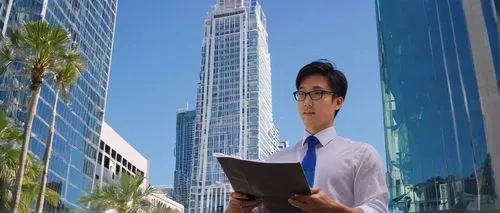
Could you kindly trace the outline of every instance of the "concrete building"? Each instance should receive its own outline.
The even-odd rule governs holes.
[[[143,174],[145,178],[143,185],[147,187],[149,175],[149,167],[148,160],[124,139],[105,122],[104,122],[101,134],[101,138],[99,146],[95,179],[95,187],[101,187],[105,184],[118,178],[118,174],[126,173],[133,176],[137,174]]]
[[[278,147],[278,149],[282,150],[280,149],[284,149],[288,147],[289,147],[289,145],[288,141],[280,141]]]
[[[155,206],[162,205],[174,211],[174,212],[171,213],[184,213],[184,207],[181,203],[177,202],[170,198],[165,194],[161,193],[153,193],[149,198],[153,204]]]

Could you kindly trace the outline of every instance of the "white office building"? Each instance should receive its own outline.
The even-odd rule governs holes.
[[[279,150],[285,149],[290,146],[289,145],[288,141],[284,140],[286,141],[280,141],[278,147]]]
[[[153,193],[153,194],[149,196],[149,198],[154,206],[162,205],[170,209],[172,213],[184,213],[184,207],[182,204],[175,201],[168,197],[167,196],[166,194],[160,193]]]
[[[148,160],[134,148],[105,122],[103,122],[100,144],[99,143],[98,159],[96,168],[96,172],[94,184],[98,187],[102,187],[102,185],[114,180],[117,179],[119,174],[124,173],[134,176],[140,173],[144,175],[145,179],[143,185],[145,186],[148,184],[149,170]]]

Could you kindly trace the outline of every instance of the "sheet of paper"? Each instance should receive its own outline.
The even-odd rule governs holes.
[[[258,199],[264,200],[265,207],[272,213],[291,212],[300,212],[288,203],[288,199],[295,194],[309,195],[311,192],[301,166],[300,162],[267,162],[251,160],[245,160],[218,153],[213,155],[216,157],[229,180],[234,190],[234,191],[254,196]]]

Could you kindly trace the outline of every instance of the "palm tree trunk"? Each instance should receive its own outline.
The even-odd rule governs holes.
[[[41,83],[33,86],[31,91],[33,96],[30,99],[27,118],[26,119],[25,126],[23,134],[23,140],[21,148],[21,155],[19,159],[19,167],[16,176],[15,186],[13,195],[11,213],[18,213],[19,206],[21,195],[22,186],[24,173],[28,151],[28,149],[32,127],[33,122],[35,114],[37,109],[38,101],[40,95]]]
[[[37,213],[43,213],[43,207],[45,195],[46,187],[48,176],[48,172],[50,160],[52,149],[52,145],[54,137],[54,131],[57,112],[57,106],[59,95],[59,89],[56,85],[55,94],[55,96],[53,106],[52,116],[51,123],[49,129],[49,133],[46,145],[44,157],[44,163],[40,188],[37,201],[36,210]]]

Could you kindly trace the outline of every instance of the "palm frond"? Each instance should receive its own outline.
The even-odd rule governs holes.
[[[40,21],[38,22],[29,22],[24,25],[25,33],[26,31],[25,41],[27,46],[32,49],[36,50],[39,54],[40,58],[49,57],[55,53],[60,53],[61,50],[63,50],[69,39],[68,34],[63,28],[55,26],[44,21]],[[49,52],[51,51],[57,51],[55,52]]]
[[[80,74],[78,69],[74,66],[72,64],[66,63],[66,64],[59,66],[61,67],[56,68],[55,73],[56,77],[55,78],[57,90],[58,88],[62,93],[63,97],[66,102],[69,102],[69,97],[70,87],[74,85],[79,74]]]
[[[19,142],[22,138],[21,139],[22,134],[21,132],[13,127],[5,112],[4,111],[0,111],[0,142],[6,143],[15,142]]]
[[[58,203],[60,199],[60,194],[55,191],[51,189],[47,188],[45,192],[45,200],[52,206],[57,206]]]
[[[65,62],[73,65],[80,70],[81,70],[85,67],[85,63],[81,52],[77,50],[69,49],[70,50],[66,50],[62,56],[61,56]]]
[[[22,187],[23,192],[21,195],[21,209],[23,209],[19,212],[24,212],[29,213],[31,212],[30,208],[32,203],[36,200],[38,191],[40,190],[40,186],[38,182],[39,181],[32,181],[34,182],[24,183]],[[53,206],[57,206],[58,203],[60,198],[59,194],[51,189],[46,189],[45,199],[49,205]]]
[[[12,51],[8,47],[4,46],[0,49],[0,58],[1,64],[0,71],[0,75],[4,75],[7,73],[8,73],[10,65],[13,63],[14,59],[14,57]]]
[[[15,178],[15,174],[18,167],[18,161],[20,154],[20,150],[16,147],[20,140],[20,132],[13,128],[4,111],[0,111],[0,173],[0,181],[3,181],[4,184],[10,185]]]
[[[90,203],[93,206],[99,207],[104,210],[111,209],[115,209],[119,212],[150,212],[152,204],[147,197],[154,191],[150,186],[146,187],[140,186],[143,182],[144,178],[141,174],[134,177],[127,174],[122,174],[119,179],[104,186],[100,189],[95,191],[89,196],[83,196],[80,200],[81,205]]]
[[[10,144],[5,144],[0,147],[0,163],[0,175],[0,179],[7,185],[12,185],[16,175],[16,173],[18,166],[18,160],[20,155],[20,151],[13,149]]]
[[[148,199],[144,197],[144,198],[141,199],[137,204],[137,209],[140,210],[145,210],[149,209],[153,206],[152,202]]]
[[[151,212],[154,213],[172,213],[176,212],[172,209],[163,204],[159,204],[154,207],[153,208]]]
[[[42,167],[42,166],[39,161],[35,158],[34,158],[32,154],[29,154],[26,161],[26,170],[24,176],[24,182],[27,183],[33,182],[37,182],[41,173]]]
[[[24,38],[26,35],[26,30],[25,32],[24,28],[9,28],[8,33],[8,37],[9,38],[4,40],[9,47],[15,49],[22,49],[25,45]]]
[[[7,32],[8,37],[2,39],[0,46],[0,74],[4,75],[10,71],[10,65],[17,63],[24,64],[26,60],[31,59],[29,51],[26,47],[25,42],[26,31],[22,28],[17,28],[13,29],[9,29],[8,34]]]
[[[92,194],[83,196],[80,198],[78,202],[83,205],[90,205],[90,206],[98,209],[103,211],[109,209],[114,208],[117,206],[114,202],[115,199],[113,195],[109,193],[107,193],[103,190],[99,189],[96,189]]]
[[[11,186],[7,184],[1,179],[0,180],[0,212],[8,212],[9,208],[9,205],[12,198],[12,195],[10,189]]]
[[[30,211],[30,206],[34,201],[37,195],[38,190],[39,188],[37,183],[27,183],[25,182],[22,186],[21,200],[20,205],[20,212],[23,213],[29,213]]]
[[[0,134],[0,141],[14,141],[19,142],[22,138],[22,134],[19,130],[15,129],[11,126],[10,126],[7,128],[3,129],[1,133]]]
[[[75,84],[78,76],[84,71],[85,65],[83,57],[80,51],[73,50],[66,50],[57,62],[57,64],[54,69],[55,79],[57,89],[61,91],[63,99],[66,103],[70,103],[70,97],[69,95],[71,87]]]
[[[98,189],[93,193],[89,195],[84,195],[79,198],[78,203],[84,205],[86,205],[90,203],[90,202],[94,202],[99,200],[95,198],[100,194],[100,190]]]
[[[0,111],[0,135],[1,133],[1,132],[9,126],[9,120],[8,120],[5,112],[4,111]]]
[[[9,39],[5,39],[1,44],[0,51],[0,75],[4,75],[10,71],[9,69],[11,64],[14,63],[15,59],[14,49],[8,45],[10,43]]]

